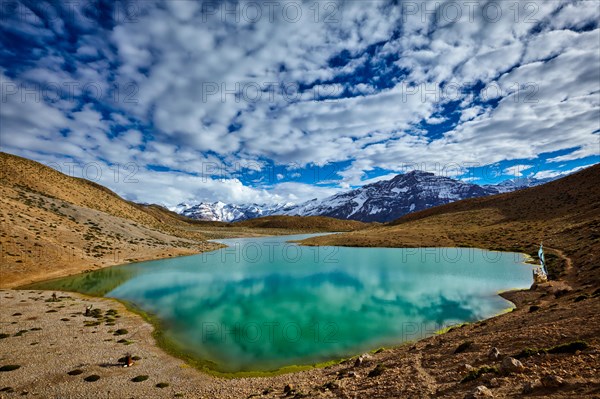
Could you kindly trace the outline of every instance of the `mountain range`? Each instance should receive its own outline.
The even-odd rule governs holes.
[[[554,179],[518,178],[504,181],[499,184],[482,186],[418,170],[404,174],[400,174],[389,180],[384,180],[365,185],[359,188],[337,194],[320,200],[316,198],[300,204],[229,204],[222,202],[190,204],[182,203],[171,209],[184,216],[200,220],[232,222],[273,215],[308,216],[324,216],[366,222],[388,222],[409,213],[465,199],[510,192],[542,184]]]

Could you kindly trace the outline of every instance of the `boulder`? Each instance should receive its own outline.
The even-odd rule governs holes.
[[[507,356],[502,360],[501,367],[502,372],[507,373],[505,374],[516,373],[521,373],[525,371],[525,368],[523,364],[518,360],[514,358]]]

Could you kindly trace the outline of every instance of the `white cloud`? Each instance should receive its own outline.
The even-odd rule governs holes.
[[[400,171],[409,164],[436,171],[464,171],[467,165],[487,165],[506,160],[526,160],[534,165],[540,154],[574,148],[571,152],[548,160],[555,163],[599,154],[597,128],[600,57],[599,29],[588,30],[600,17],[596,2],[520,2],[517,8],[498,2],[503,12],[498,22],[487,19],[478,7],[471,22],[466,14],[456,23],[423,15],[423,8],[452,2],[415,2],[420,12],[407,16],[401,7],[378,1],[365,8],[361,2],[332,2],[335,22],[303,4],[301,20],[291,23],[279,11],[271,21],[265,13],[255,24],[242,16],[237,22],[220,14],[202,15],[199,2],[175,1],[162,4],[143,1],[134,21],[121,21],[111,30],[102,32],[84,12],[84,6],[76,5],[72,23],[86,33],[79,35],[73,55],[49,45],[11,79],[2,73],[2,83],[79,82],[74,94],[79,99],[84,85],[91,82],[102,94],[95,97],[105,108],[72,100],[17,101],[17,95],[2,102],[2,148],[38,159],[76,159],[82,162],[136,163],[149,186],[117,186],[120,192],[138,200],[174,203],[194,197],[240,202],[274,202],[328,195],[338,189],[288,182],[268,186],[258,178],[252,187],[244,186],[232,172],[240,162],[248,159],[258,172],[266,160],[300,169],[305,165],[349,161],[351,166],[339,173],[341,188],[376,180],[362,178],[375,168]],[[495,109],[475,93],[458,92],[458,124],[449,131],[431,137],[416,127],[423,121],[437,125],[450,119],[440,112],[449,101],[440,91],[451,82],[465,88],[478,81],[486,88],[487,100],[498,100]],[[16,34],[61,41],[67,27],[57,16],[49,27],[36,17],[2,26]],[[198,182],[216,165],[224,170],[225,181]],[[330,65],[329,61],[342,52],[352,58],[345,65]],[[404,74],[391,76],[388,57],[394,58]],[[292,94],[285,89],[309,86],[305,92]],[[126,87],[134,88],[133,101],[126,101]],[[112,97],[115,83],[121,91],[117,102]],[[153,172],[155,166],[174,170],[170,172]],[[344,89],[355,97],[339,98]],[[348,75],[364,82],[343,81]],[[417,87],[417,92],[407,93],[407,87]],[[169,189],[158,190],[159,182]]]

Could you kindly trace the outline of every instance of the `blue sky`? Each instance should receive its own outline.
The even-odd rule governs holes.
[[[321,1],[231,2],[175,0],[169,1],[82,1],[74,2],[2,1],[0,25],[0,77],[2,85],[0,143],[1,150],[31,158],[70,174],[103,184],[129,199],[172,206],[180,202],[221,201],[239,203],[298,202],[318,198],[417,168],[482,184],[523,176],[547,178],[600,162],[600,1],[394,1]]]

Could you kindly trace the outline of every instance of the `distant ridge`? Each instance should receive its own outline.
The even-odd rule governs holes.
[[[238,205],[225,203],[220,201],[212,203],[201,203],[193,205],[181,204],[172,209],[185,216],[200,220],[223,221],[237,221],[273,215],[327,216],[345,220],[355,220],[365,222],[388,222],[406,214],[465,199],[480,197],[509,192],[546,183],[552,179],[517,178],[494,185],[482,186],[417,170],[404,174],[400,174],[389,180],[384,180],[369,184],[356,189],[334,195],[321,200],[315,199],[297,205],[291,204],[246,204]]]

